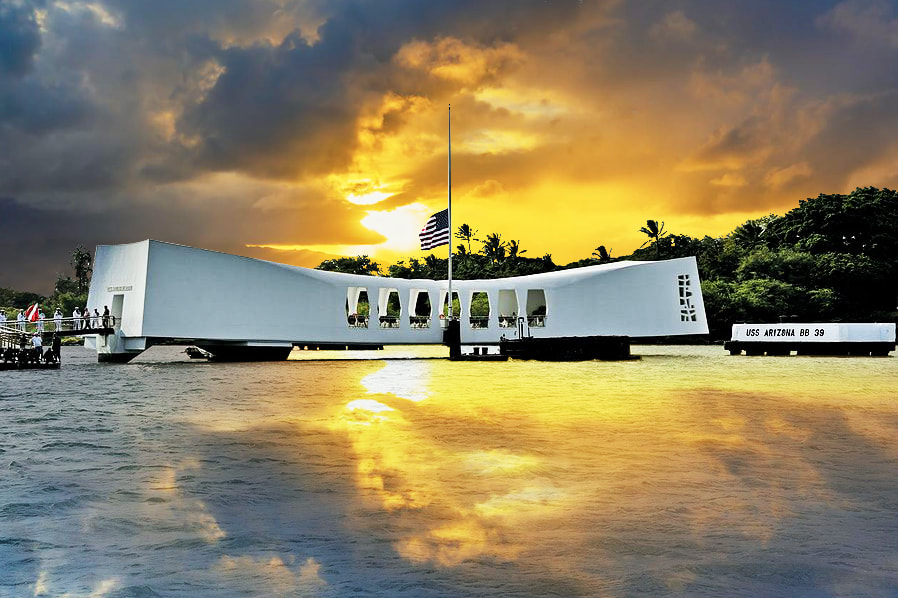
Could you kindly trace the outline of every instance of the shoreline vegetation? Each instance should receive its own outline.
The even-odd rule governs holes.
[[[696,256],[710,336],[640,339],[640,343],[706,343],[730,339],[731,324],[790,321],[819,322],[898,322],[898,191],[865,187],[846,194],[826,194],[800,201],[798,206],[782,216],[773,214],[745,222],[725,236],[696,238],[667,231],[663,221],[651,220],[635,231],[645,236],[643,245],[629,255],[611,256],[612,250],[600,244],[589,257],[563,265],[554,264],[551,254],[527,258],[519,240],[504,241],[497,232],[478,237],[478,231],[467,224],[460,225],[453,236],[460,242],[453,251],[453,277],[459,279],[490,279],[539,273],[627,260],[642,261]],[[317,269],[401,278],[446,279],[449,260],[431,254],[422,259],[409,258],[384,267],[364,255],[323,261]],[[488,312],[488,305],[478,306],[476,297],[470,310]],[[475,252],[472,241],[481,245]]]
[[[555,264],[551,254],[528,258],[519,240],[504,240],[497,232],[478,237],[478,231],[468,224],[461,224],[453,235],[458,242],[453,255],[453,277],[459,279],[489,279],[525,275],[628,260],[641,261],[696,256],[710,333],[708,337],[640,339],[640,343],[704,343],[729,339],[731,324],[789,321],[820,322],[898,322],[898,191],[865,186],[847,194],[822,194],[802,201],[783,216],[773,214],[743,223],[725,236],[696,238],[667,231],[663,221],[651,220],[635,231],[646,238],[642,246],[629,255],[611,256],[612,250],[600,244],[590,256],[564,265]],[[0,307],[13,321],[18,311],[37,301],[49,317],[58,306],[65,315],[86,304],[92,265],[91,255],[80,246],[72,254],[73,277],[60,274],[50,297],[0,288]],[[431,254],[423,258],[409,258],[384,267],[365,255],[324,260],[316,269],[399,278],[446,279],[448,274],[448,260]],[[488,305],[478,306],[475,301],[471,311],[488,310]],[[389,308],[398,315],[399,305]]]

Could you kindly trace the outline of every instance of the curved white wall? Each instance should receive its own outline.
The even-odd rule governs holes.
[[[133,244],[97,247],[88,306],[103,311],[103,306],[121,302],[121,336],[257,342],[415,344],[442,342],[438,311],[447,290],[447,281],[411,280],[343,274],[313,270],[149,240]],[[496,343],[502,335],[516,337],[516,328],[500,328],[500,291],[513,291],[520,315],[527,304],[528,290],[543,290],[547,308],[542,327],[530,327],[530,334],[537,337],[611,335],[635,337],[708,333],[695,258],[652,262],[623,262],[528,276],[493,280],[453,281],[453,291],[460,294],[462,343]],[[366,288],[371,306],[368,328],[350,326],[345,312],[348,292],[351,287]],[[380,328],[378,298],[389,296],[388,290],[398,290],[402,312],[398,328]],[[474,329],[469,323],[471,297],[476,290],[488,293],[491,311],[486,328]],[[431,328],[412,327],[409,317],[415,306],[410,303],[417,290],[429,292],[431,308]],[[501,306],[507,305],[512,294],[505,292]]]

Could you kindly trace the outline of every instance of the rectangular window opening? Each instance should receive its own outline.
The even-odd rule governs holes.
[[[368,328],[368,323],[370,308],[367,288],[363,287],[348,287],[345,308],[347,321],[349,328]]]
[[[531,327],[544,327],[547,315],[547,306],[545,292],[543,289],[529,289],[527,292],[527,311],[528,325]]]
[[[489,327],[490,306],[489,297],[487,292],[480,291],[472,292],[471,300],[469,321],[472,329],[484,329]]]

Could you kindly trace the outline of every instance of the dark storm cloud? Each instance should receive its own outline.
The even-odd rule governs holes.
[[[178,125],[186,134],[201,137],[200,163],[209,169],[240,169],[272,177],[325,172],[348,165],[356,147],[357,118],[366,100],[376,99],[389,89],[400,94],[434,91],[426,80],[397,73],[392,59],[402,45],[414,39],[430,39],[436,36],[463,36],[484,44],[547,32],[576,16],[576,3],[461,2],[443,1],[420,3],[393,0],[388,2],[356,2],[336,3],[341,8],[318,30],[319,40],[311,45],[295,32],[276,45],[263,43],[247,47],[224,48],[217,58],[224,71],[204,100],[186,112]]]
[[[805,196],[838,191],[858,172],[897,157],[895,95],[898,89],[898,9],[884,0],[742,0],[724,3],[705,0],[461,1],[373,0],[114,0],[46,2],[0,0],[0,196],[16,198],[0,205],[4,248],[32,266],[0,271],[0,286],[17,285],[18,271],[37,272],[45,265],[65,263],[72,246],[156,238],[238,252],[247,244],[349,244],[377,238],[358,224],[365,210],[340,203],[339,192],[270,199],[266,190],[250,189],[242,200],[212,185],[193,202],[184,186],[231,173],[266,184],[304,184],[347,173],[365,150],[359,131],[384,144],[403,135],[442,136],[416,112],[416,100],[459,107],[459,131],[495,130],[532,135],[538,142],[495,152],[460,151],[456,159],[458,192],[495,197],[545,182],[657,181],[666,210],[702,214],[784,207]],[[473,92],[484,87],[500,88],[510,83],[571,99],[572,112],[531,118],[473,100]],[[378,207],[385,209],[432,198],[444,187],[444,156],[430,150],[404,163],[405,188]],[[464,57],[440,46],[446,39],[478,55],[514,48],[466,80],[434,75],[433,65],[463,66]],[[423,47],[423,62],[416,65],[400,58],[415,43]],[[380,109],[386,95],[397,98],[396,106]]]
[[[41,42],[38,24],[34,19],[33,5],[26,4],[16,5],[3,2],[0,6],[0,78],[11,76],[15,77],[22,76],[31,69],[33,58],[39,47]]]
[[[294,263],[306,255],[261,248],[246,248],[247,243],[291,244],[298,234],[310,243],[328,243],[334,238],[344,239],[349,243],[365,244],[383,242],[382,236],[361,227],[358,222],[365,214],[364,208],[345,203],[325,204],[319,202],[306,205],[296,201],[291,209],[268,209],[261,212],[248,203],[220,205],[210,211],[206,202],[185,202],[183,198],[163,197],[154,203],[117,203],[104,211],[31,207],[8,197],[0,197],[0,255],[5,256],[0,262],[0,288],[11,285],[15,288],[49,294],[57,274],[70,274],[68,263],[75,246],[82,245],[92,252],[96,245],[137,242],[149,238],[265,259],[281,258],[286,263]]]
[[[825,111],[826,121],[820,132],[808,141],[806,151],[810,162],[823,186],[830,188],[843,188],[847,183],[847,176],[857,168],[873,164],[884,156],[895,156],[898,152],[898,90],[870,96],[845,98],[834,102],[835,106]],[[880,184],[898,187],[898,171],[893,170],[889,179]]]
[[[357,224],[365,212],[323,198],[285,218],[253,207],[253,196],[239,208],[210,196],[203,205],[184,206],[157,187],[152,203],[147,201],[156,184],[191,180],[208,172],[228,170],[266,177],[329,171],[349,163],[355,146],[356,122],[364,105],[395,85],[402,92],[426,93],[428,82],[415,73],[396,76],[393,56],[405,42],[455,34],[487,43],[537,34],[576,16],[577,3],[495,3],[485,7],[473,2],[299,2],[200,0],[195,2],[112,0],[94,3],[0,4],[0,32],[3,45],[0,85],[0,172],[2,248],[15,265],[0,272],[0,285],[24,286],[47,292],[52,281],[47,272],[62,270],[73,247],[155,238],[245,253],[245,243],[379,242],[382,238]],[[302,37],[317,18],[324,23],[312,44]],[[46,8],[41,29],[35,8]]]

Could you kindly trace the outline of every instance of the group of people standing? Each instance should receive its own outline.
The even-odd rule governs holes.
[[[71,330],[83,330],[105,328],[109,328],[113,321],[108,306],[104,306],[104,313],[101,315],[98,309],[94,309],[92,314],[86,305],[82,310],[77,307],[73,310],[71,319],[72,325]],[[28,319],[24,310],[20,309],[16,317],[16,327],[20,332],[25,332]],[[36,332],[42,333],[46,331],[45,325],[47,318],[43,311],[39,309],[35,324]],[[53,315],[54,331],[61,331],[63,326],[63,315],[61,309],[57,308]],[[5,326],[7,319],[6,313],[0,309],[0,326]]]
[[[44,352],[42,334],[36,331],[31,334],[30,341],[28,335],[23,333],[19,337],[18,347],[8,344],[0,349],[0,357],[2,369],[9,369],[10,365],[17,368],[39,367],[44,364],[58,366],[61,362],[61,334],[52,333],[49,347]]]
[[[92,316],[88,307],[84,307],[83,312],[76,307],[72,314],[72,317],[75,323],[80,323],[80,329],[99,329],[102,323],[102,328],[108,328],[110,323],[110,314],[108,306],[104,306],[104,312],[102,316],[96,308]]]

